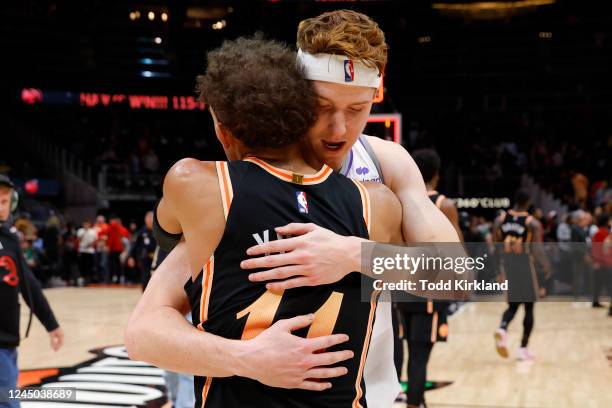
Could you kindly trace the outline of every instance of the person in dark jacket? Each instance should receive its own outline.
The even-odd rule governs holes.
[[[150,279],[151,275],[152,264],[157,245],[157,243],[152,231],[153,221],[153,211],[148,211],[145,216],[145,225],[135,232],[127,263],[130,268],[138,267],[140,271],[143,290],[144,291]]]
[[[17,347],[20,341],[20,306],[17,294],[21,293],[31,311],[43,325],[49,334],[51,347],[55,351],[60,349],[64,341],[64,332],[59,326],[38,281],[35,277],[24,259],[18,235],[10,229],[9,220],[12,211],[16,206],[16,196],[13,183],[8,177],[0,174],[0,307],[2,311],[0,315],[0,390],[16,389],[18,376],[17,359]],[[13,400],[7,403],[9,407],[19,407],[18,400]],[[28,324],[28,332],[31,321]]]

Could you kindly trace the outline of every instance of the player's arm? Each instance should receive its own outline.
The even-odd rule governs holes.
[[[504,265],[504,260],[503,256],[504,248],[503,246],[498,244],[493,246],[498,253],[496,257],[497,265],[497,277],[500,282],[506,280],[506,273]],[[493,225],[493,239],[495,243],[499,243],[503,242],[503,239],[501,227],[505,217],[504,213],[495,218]]]
[[[441,203],[440,209],[451,223],[456,231],[460,241],[463,242],[464,238],[461,229],[459,225],[459,216],[457,208],[453,200],[446,198]]]
[[[528,226],[531,230],[533,246],[532,247],[532,252],[534,256],[535,260],[541,267],[545,277],[547,279],[551,277],[552,271],[549,260],[544,250],[543,245],[543,241],[542,237],[543,233],[543,229],[542,225],[539,220],[533,218]]]
[[[453,225],[428,197],[423,178],[414,160],[401,145],[375,137],[367,137],[379,161],[386,185],[392,190],[401,202],[403,213],[402,221],[404,242],[459,242],[459,238]]]
[[[287,289],[306,285],[311,286],[336,282],[352,271],[357,271],[368,274],[369,270],[361,268],[362,244],[368,240],[354,237],[345,237],[313,224],[293,224],[277,228],[278,234],[295,236],[288,239],[272,241],[252,247],[247,252],[251,257],[271,253],[277,254],[247,259],[240,265],[245,269],[265,268],[270,270],[251,274],[249,278],[253,281],[267,281],[285,279],[284,281],[267,283],[267,287],[271,290]],[[397,197],[401,203],[403,240],[410,242],[459,242],[459,238],[452,224],[428,197],[423,179],[418,168],[408,153],[400,145],[375,138],[368,138],[381,164],[385,183]],[[450,256],[466,256],[462,247],[453,248],[448,245],[442,248],[451,250]],[[469,273],[462,278],[469,279]]]
[[[20,291],[24,300],[28,306],[36,316],[37,318],[45,328],[49,335],[51,348],[57,352],[62,346],[64,342],[64,334],[63,330],[59,325],[49,304],[43,292],[38,280],[32,272],[27,263],[20,248],[18,246],[17,259],[17,267],[22,278],[20,285]]]
[[[125,336],[125,344],[131,358],[149,362],[159,367],[175,371],[205,376],[222,377],[236,375],[255,379],[267,385],[286,388],[299,388],[311,390],[323,390],[332,385],[328,382],[311,380],[336,377],[347,373],[345,367],[327,367],[352,357],[352,351],[322,352],[317,351],[345,342],[348,338],[342,334],[305,339],[292,335],[291,331],[308,326],[312,321],[312,316],[301,316],[277,322],[254,339],[246,341],[231,340],[198,330],[186,321],[184,315],[188,310],[188,301],[182,285],[194,276],[215,249],[221,237],[225,223],[216,174],[210,164],[184,159],[172,168],[164,183],[164,194],[167,208],[175,217],[187,241],[178,245],[157,269],[130,319]]]
[[[125,334],[125,345],[130,357],[135,360],[145,361],[161,368],[178,372],[221,377],[233,375],[238,369],[238,341],[220,338],[208,333],[198,331],[184,317],[189,310],[189,304],[183,285],[192,276],[186,244],[182,242],[170,253],[152,276],[148,285],[131,316]]]
[[[372,214],[370,225],[370,240],[383,243],[398,243],[403,241],[401,224],[402,216],[402,206],[396,195],[384,184],[372,182],[363,183],[369,193]],[[364,239],[363,242],[368,242]]]

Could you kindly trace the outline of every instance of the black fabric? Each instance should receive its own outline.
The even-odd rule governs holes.
[[[417,406],[424,402],[424,397],[427,374],[427,366],[431,351],[433,347],[433,343],[410,340],[408,340],[408,351],[409,355],[408,360],[408,385],[407,400],[408,404]]]
[[[94,253],[87,253],[83,252],[78,255],[78,263],[81,277],[87,282],[91,282],[93,278],[95,255]]]
[[[168,232],[163,229],[159,223],[157,216],[157,209],[158,205],[156,203],[153,213],[153,229],[152,233],[154,238],[159,246],[165,251],[169,253],[180,241],[182,237],[182,233],[177,234],[173,234]]]
[[[403,364],[404,353],[403,348],[403,341],[405,330],[402,323],[401,318],[400,311],[393,304],[392,317],[392,325],[394,337],[394,363],[396,370],[397,376],[399,381],[401,381],[401,372]]]
[[[116,251],[110,251],[108,254],[108,264],[110,279],[115,282],[120,282],[123,275],[123,272],[121,263],[120,258],[121,253]]]
[[[157,242],[152,230],[147,229],[145,225],[137,231],[135,235],[129,252],[129,256],[139,261],[151,261],[154,253],[157,246]]]
[[[23,256],[20,245],[19,238],[6,227],[0,227],[0,348],[7,348],[18,347],[20,339],[19,327],[20,317],[20,310],[18,294],[21,293],[26,303],[48,332],[54,330],[59,326],[51,309],[44,295],[40,284],[28,266]]]
[[[156,249],[158,245],[152,231],[143,226],[136,233],[131,246],[129,256],[135,259],[137,268],[139,272],[143,290],[146,289],[151,276],[151,267],[153,262]]]
[[[268,387],[254,380],[240,377],[212,378],[205,402],[207,408],[244,407],[281,408],[350,407],[356,398],[366,408],[365,384],[361,376],[359,384],[363,391],[360,397],[356,397],[356,385],[363,351],[376,303],[361,301],[362,279],[370,279],[358,273],[351,273],[337,283],[312,287],[303,287],[285,291],[277,302],[271,301],[259,310],[258,299],[278,297],[265,289],[265,283],[253,283],[248,280],[248,273],[240,268],[240,262],[246,258],[246,249],[257,243],[257,238],[264,241],[278,239],[273,228],[293,222],[311,222],[345,236],[369,237],[364,220],[360,195],[355,183],[334,172],[325,181],[311,185],[296,184],[281,180],[251,162],[230,162],[228,166],[234,195],[223,236],[214,253],[214,273],[207,273],[203,286],[203,272],[194,282],[188,280],[186,287],[192,309],[193,325],[198,326],[201,321],[202,298],[206,299],[203,287],[212,281],[207,308],[208,319],[202,324],[202,329],[209,333],[232,339],[250,338],[276,321],[318,311],[325,305],[333,304],[338,308],[327,309],[317,319],[330,319],[333,328],[332,333],[346,333],[350,341],[328,349],[330,351],[351,349],[355,357],[341,364],[348,369],[348,374],[331,380],[332,391],[316,392]],[[201,406],[206,377],[195,377],[196,406]],[[251,313],[261,316],[272,316],[271,321],[259,322],[254,326],[247,326]],[[301,212],[297,196],[306,193],[308,212]],[[305,337],[309,329],[302,329],[293,333]],[[362,283],[372,289],[372,281]]]
[[[499,227],[504,248],[501,259],[508,284],[508,300],[510,303],[527,301],[532,302],[537,300],[539,291],[538,280],[533,260],[530,251],[529,244],[533,241],[528,223],[529,215],[525,212],[517,212],[510,210],[506,214]]]
[[[525,315],[523,321],[523,334],[521,342],[521,347],[527,347],[528,343],[534,324],[534,313],[533,315],[534,303],[532,302],[524,302]],[[518,309],[521,304],[520,302],[513,302],[508,304],[508,307],[504,313],[501,320],[500,328],[506,330],[513,319]]]

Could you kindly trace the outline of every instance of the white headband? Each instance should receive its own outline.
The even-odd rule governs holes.
[[[302,64],[305,69],[307,79],[320,81],[337,83],[345,85],[370,87],[378,89],[382,78],[378,69],[372,68],[359,61],[353,60],[345,56],[341,55],[326,54],[322,53],[314,55],[298,49],[297,56],[298,62]]]

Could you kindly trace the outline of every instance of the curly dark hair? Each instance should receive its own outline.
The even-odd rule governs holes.
[[[207,68],[205,74],[197,77],[197,90],[201,100],[211,106],[223,127],[230,131],[232,135],[250,148],[281,148],[299,141],[313,125],[316,119],[316,95],[311,83],[305,77],[303,69],[296,61],[296,54],[283,44],[262,39],[260,35],[248,38],[243,37],[230,41],[226,41],[218,48],[207,53]]]

